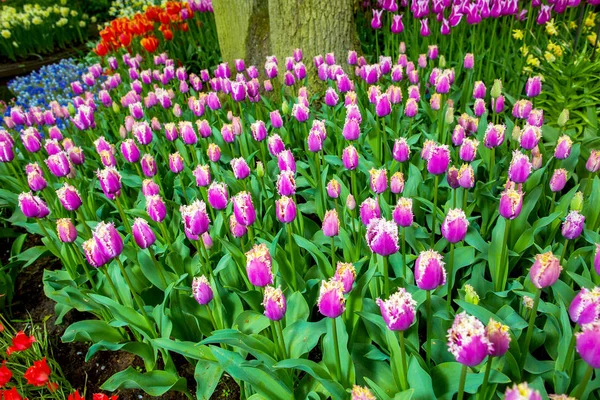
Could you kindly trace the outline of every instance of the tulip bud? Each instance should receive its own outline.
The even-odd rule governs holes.
[[[137,244],[141,249],[145,249],[149,247],[155,243],[156,237],[154,233],[149,225],[144,219],[140,218],[136,218],[132,227],[132,231],[134,239]]]
[[[465,301],[466,301],[471,304],[478,305],[480,300],[479,296],[473,287],[474,286],[468,285],[470,284],[465,284],[464,288],[465,294]]]
[[[64,243],[70,243],[75,241],[77,237],[77,231],[70,218],[61,218],[56,221],[57,227],[57,235],[60,241]]]
[[[565,135],[559,137],[557,143],[554,153],[554,157],[558,159],[565,159],[569,157],[571,149],[573,143],[569,136]]]
[[[252,199],[250,193],[244,191],[239,193],[232,198],[233,207],[234,215],[236,219],[239,223],[243,225],[248,226],[252,225],[256,219],[256,213]]]
[[[246,269],[249,281],[253,286],[263,287],[267,285],[271,285],[273,282],[273,275],[271,270],[272,264],[272,258],[266,245],[264,243],[260,244],[255,244],[252,249],[246,253]]]
[[[474,65],[474,55],[471,53],[467,53],[464,58],[464,60],[463,65],[464,69],[473,69]]]
[[[380,218],[381,211],[377,200],[373,198],[366,198],[360,206],[360,215],[362,223],[366,226],[368,225],[371,219],[376,218]]]
[[[330,318],[338,318],[345,310],[345,300],[343,293],[344,288],[341,282],[332,279],[328,281],[323,280],[320,287],[318,303],[319,312],[323,315]]]
[[[577,351],[584,361],[591,367],[596,369],[600,368],[600,321],[597,320],[592,323],[584,325],[582,328],[582,332],[576,334],[576,347]]]
[[[526,83],[526,89],[525,87],[526,96],[529,97],[534,97],[538,96],[541,92],[541,77],[539,76],[529,77]]]
[[[403,192],[404,190],[404,183],[405,185],[404,174],[401,172],[395,172],[390,179],[390,188],[391,192],[395,194],[399,194]]]
[[[490,149],[496,147],[500,146],[504,141],[506,126],[504,125],[494,125],[493,123],[489,123],[484,135],[484,143],[485,147],[490,148]]]
[[[154,221],[159,223],[163,221],[166,216],[166,208],[165,204],[160,195],[156,194],[154,195],[150,195],[146,197],[146,210],[149,217]]]
[[[588,159],[586,163],[586,169],[591,172],[596,172],[600,170],[600,150],[592,150]]]
[[[398,241],[398,227],[394,222],[386,220],[382,218],[371,218],[367,227],[365,238],[370,249],[374,253],[384,256],[390,255],[395,253],[399,250]]]
[[[486,336],[486,331],[480,320],[463,312],[456,315],[452,326],[448,331],[448,349],[453,355],[458,363],[468,366],[475,366],[481,363],[489,353],[493,351],[493,346]]]
[[[557,122],[559,127],[564,127],[567,123],[569,119],[569,110],[567,109],[563,109],[560,115],[559,114],[558,122]]]
[[[498,79],[495,79],[491,90],[490,93],[493,98],[497,98],[501,96],[502,92],[502,81]]]
[[[527,124],[521,132],[520,139],[520,146],[526,150],[530,150],[534,148],[538,143],[542,136],[542,132],[540,128]]]
[[[283,195],[280,199],[276,200],[275,206],[276,210],[276,215],[279,221],[283,223],[290,223],[295,219],[297,211],[295,201],[291,198]]]
[[[565,186],[568,179],[568,172],[564,169],[560,168],[555,170],[549,183],[552,192],[558,192],[562,190]]]
[[[112,222],[110,223],[100,222],[96,227],[93,233],[93,236],[102,252],[110,259],[114,258],[119,256],[123,250],[124,245],[123,240]]]
[[[349,170],[353,170],[357,168],[359,162],[358,153],[355,147],[350,145],[343,150],[342,160],[345,168]]]
[[[576,211],[581,212],[583,208],[583,193],[578,191],[579,192],[576,192],[570,204],[570,210],[572,211]]]
[[[393,150],[393,159],[399,162],[403,162],[407,161],[410,157],[410,147],[407,142],[405,138],[400,138],[395,140]]]
[[[195,177],[197,186],[201,187],[205,187],[209,185],[211,181],[210,169],[208,165],[199,165],[193,170],[193,174]]]
[[[228,195],[227,186],[225,183],[217,182],[216,181],[211,183],[207,193],[208,202],[213,209],[220,210],[225,209],[227,206],[229,198]]]
[[[557,281],[562,270],[559,260],[552,252],[548,252],[541,254],[537,254],[535,257],[535,261],[531,268],[529,274],[532,282],[536,288],[541,289],[551,286]]]
[[[265,308],[264,315],[272,321],[279,321],[284,317],[287,307],[286,299],[282,292],[280,287],[275,288],[271,286],[265,286],[264,297],[262,304]]]
[[[377,194],[384,193],[387,189],[387,169],[372,169],[368,172],[370,172],[370,179],[371,189]]]
[[[474,84],[473,94],[473,98],[478,99],[483,99],[486,95],[486,89],[485,84],[481,81],[476,81]]]
[[[82,243],[83,251],[87,261],[90,265],[96,268],[101,267],[110,261],[110,257],[109,257],[102,251],[98,242],[94,237]]]
[[[329,197],[336,199],[339,197],[341,191],[341,187],[338,181],[334,179],[333,179],[328,182],[327,187],[327,192]]]
[[[566,239],[571,240],[575,239],[580,236],[583,231],[585,224],[585,217],[577,211],[571,210],[565,219],[562,225],[561,233]]]
[[[207,151],[207,155],[210,161],[213,162],[218,162],[220,159],[221,155],[221,151],[218,145],[214,143],[210,143],[208,146]]]
[[[432,174],[437,175],[445,173],[448,167],[450,160],[450,154],[449,149],[447,145],[435,145],[426,159],[428,172]]]
[[[456,243],[460,241],[464,240],[468,229],[469,223],[463,210],[458,208],[449,210],[448,214],[442,224],[441,230],[444,237],[448,242],[452,243]]]
[[[499,212],[502,217],[509,219],[515,219],[520,213],[522,208],[523,198],[523,194],[519,189],[518,191],[514,189],[514,183],[509,181],[507,184],[504,192],[502,192],[499,207]]]
[[[393,331],[403,331],[409,328],[414,322],[416,313],[415,309],[416,303],[412,297],[413,296],[403,288],[398,288],[398,291],[390,296],[389,299],[384,301],[378,298],[376,302],[380,309],[383,318],[388,328]]]
[[[506,400],[518,400],[522,399],[531,400],[543,400],[539,392],[539,391],[533,389],[528,386],[527,381],[522,383],[513,385],[512,388],[507,387],[504,398]]]
[[[457,189],[460,185],[458,181],[458,170],[455,166],[451,166],[453,167],[450,167],[447,173],[447,181],[449,186],[453,189]]]
[[[192,284],[192,290],[193,296],[197,302],[201,305],[205,305],[209,304],[212,300],[214,296],[213,291],[207,279],[204,275],[199,277],[194,277]]]
[[[398,199],[397,205],[393,208],[392,216],[396,224],[403,227],[408,227],[412,225],[414,218],[412,210],[412,199],[404,197]]]
[[[584,287],[575,297],[571,303],[569,309],[571,320],[581,326],[600,320],[600,287],[596,287],[591,290]]]
[[[493,357],[499,357],[504,355],[508,350],[511,339],[509,332],[509,327],[498,322],[491,318],[489,322],[485,329],[487,338],[492,345],[489,355]]]
[[[461,188],[468,189],[473,188],[475,183],[475,176],[473,168],[470,164],[463,164],[458,172],[457,181]]]
[[[169,167],[172,172],[176,174],[180,173],[183,169],[184,168],[183,161],[184,161],[182,156],[181,156],[179,152],[175,152],[175,153],[169,155]]]
[[[67,183],[65,183],[61,188],[56,191],[58,197],[61,203],[66,210],[70,211],[74,211],[78,209],[82,205],[82,201],[79,193],[76,188],[72,186]]]
[[[196,200],[190,205],[180,205],[180,211],[182,220],[186,232],[191,236],[195,236],[197,241],[197,236],[207,232],[210,224],[210,219],[206,210],[206,204],[200,200]]]
[[[233,171],[234,177],[239,180],[247,178],[250,174],[250,169],[244,158],[239,157],[241,158],[236,158],[232,159],[230,163]]]
[[[323,234],[328,237],[338,236],[339,230],[340,223],[337,212],[336,210],[328,210],[325,214],[322,225]]]
[[[532,165],[530,161],[528,156],[522,153],[518,150],[515,150],[508,170],[508,175],[510,180],[519,183],[524,183],[532,172]]]
[[[290,150],[282,150],[277,156],[278,166],[281,171],[288,170],[294,173],[296,172],[296,165],[294,156]]]
[[[363,387],[356,385],[354,385],[351,394],[351,400],[375,400],[377,399],[367,387]]]
[[[348,209],[348,210],[352,211],[354,210],[356,206],[356,202],[354,197],[352,194],[348,194],[347,198],[346,199],[346,206]]]
[[[446,272],[444,268],[444,264],[442,255],[433,250],[428,250],[420,253],[415,262],[415,271],[414,269],[415,280],[418,287],[423,290],[433,290],[446,283]]]

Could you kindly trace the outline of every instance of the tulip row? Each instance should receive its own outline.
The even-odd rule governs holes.
[[[81,94],[66,111],[69,124],[61,130],[49,118],[37,119],[14,107],[6,130],[0,131],[0,157],[6,189],[0,196],[17,209],[12,219],[33,233],[42,234],[45,247],[63,261],[64,271],[45,271],[44,291],[66,311],[72,308],[93,313],[99,320],[79,321],[68,328],[62,340],[92,340],[91,354],[101,349],[126,349],[144,358],[146,373],[130,368],[115,375],[103,387],[112,391],[132,381],[146,382],[142,388],[152,395],[188,388],[176,371],[170,353],[181,353],[214,380],[198,374],[196,395],[209,397],[224,371],[238,381],[243,397],[291,398],[318,395],[345,398],[355,383],[355,398],[391,398],[397,393],[418,398],[442,397],[479,391],[485,399],[513,391],[507,383],[529,381],[538,392],[589,394],[587,382],[598,365],[598,305],[599,241],[600,151],[590,149],[594,141],[579,141],[567,126],[568,111],[563,112],[557,129],[544,124],[544,113],[533,106],[543,86],[540,77],[528,78],[523,98],[514,101],[503,95],[502,82],[473,82],[470,70],[478,64],[471,58],[456,68],[440,67],[438,50],[433,47],[427,59],[415,65],[405,54],[393,66],[386,56],[374,66],[350,51],[347,65],[337,65],[335,54],[314,57],[315,72],[328,88],[310,93],[303,84],[309,73],[299,49],[281,65],[276,57],[268,57],[261,82],[259,68],[235,61],[235,80],[228,64],[191,74],[164,54],[153,57],[125,54],[105,60],[112,70],[97,93]],[[567,309],[581,331],[574,336]],[[316,363],[312,350],[318,346],[324,358]],[[466,111],[455,115],[455,103]],[[553,369],[558,379],[543,375]]]

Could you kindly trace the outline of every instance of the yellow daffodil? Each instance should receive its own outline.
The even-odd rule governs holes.
[[[548,51],[545,51],[544,54],[544,58],[545,58],[547,62],[552,63],[556,61],[556,58],[554,54]]]
[[[548,21],[545,26],[546,33],[551,36],[555,36],[558,35],[558,31],[554,22],[554,19]]]
[[[526,66],[524,67],[523,68],[523,73],[525,74],[529,74],[533,73],[533,69],[531,67],[527,66]]]
[[[597,37],[597,36],[596,32],[593,32],[587,36],[588,41],[589,41],[592,46],[596,45]]]
[[[8,39],[11,37],[11,32],[9,30],[3,29],[5,30],[2,30],[0,34],[1,34],[3,38]]]
[[[527,45],[524,45],[519,48],[521,49],[519,49],[522,55],[525,56],[529,54],[529,49]]]
[[[524,34],[522,30],[516,29],[514,30],[513,31],[513,38],[517,40],[522,40],[524,38]]]
[[[584,22],[584,25],[588,27],[594,27],[595,25],[595,20],[597,13],[589,12]]]
[[[540,65],[540,60],[531,54],[530,53],[527,57],[527,64],[535,67],[539,67]]]

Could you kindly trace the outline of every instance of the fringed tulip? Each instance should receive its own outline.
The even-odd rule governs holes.
[[[415,267],[414,274],[416,283],[419,288],[423,290],[433,290],[446,283],[446,273],[442,255],[433,250],[428,250],[420,253],[415,262]]]
[[[192,293],[195,300],[201,305],[205,305],[209,304],[212,300],[214,296],[213,291],[211,287],[207,278],[203,275],[198,277],[194,277],[192,284]]]
[[[345,310],[345,299],[343,295],[344,291],[344,288],[342,283],[336,280],[331,280],[327,281],[323,280],[321,284],[317,305],[320,313],[326,317],[331,318],[338,318]]]
[[[452,326],[448,331],[448,350],[455,358],[457,362],[467,366],[475,366],[481,363],[485,358],[493,349],[493,345],[487,338],[484,326],[478,319],[463,312],[456,315]]]
[[[569,314],[572,321],[581,326],[600,320],[600,287],[595,287],[591,290],[584,287],[578,293],[572,301],[569,307]]]
[[[264,314],[269,320],[274,321],[278,321],[282,319],[285,315],[287,307],[286,299],[280,287],[275,288],[271,286],[266,286],[265,288],[263,301],[262,304],[265,310]]]
[[[372,252],[384,256],[390,255],[395,253],[399,250],[398,241],[398,226],[392,221],[387,221],[382,218],[371,218],[367,227],[365,238],[368,245]]]
[[[536,288],[541,289],[553,285],[558,279],[562,270],[559,259],[551,252],[547,252],[542,254],[537,254],[535,257],[535,261],[530,270],[529,274],[532,282]]]
[[[398,288],[398,291],[394,293],[385,301],[378,298],[376,302],[380,309],[383,318],[388,328],[393,331],[403,331],[409,328],[414,323],[416,311],[415,310],[416,302],[408,292],[403,288]]]
[[[263,243],[254,245],[253,248],[246,253],[246,270],[248,277],[248,279],[252,285],[259,287],[264,287],[273,283],[272,264],[272,259],[267,246]]]

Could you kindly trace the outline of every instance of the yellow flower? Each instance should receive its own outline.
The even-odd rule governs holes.
[[[554,22],[554,19],[548,21],[545,26],[546,32],[549,35],[553,36],[558,35],[558,32]]]
[[[76,17],[78,14],[78,12],[74,10],[70,10],[72,11],[70,13],[72,17]]]
[[[79,26],[82,27],[82,28],[86,26],[86,22],[82,20],[79,22]]]
[[[539,67],[540,65],[540,60],[531,54],[529,54],[527,58],[527,64],[532,66]]]
[[[569,28],[572,30],[578,29],[577,28],[577,23],[575,21],[571,21],[569,24]]]
[[[522,45],[524,46],[521,46],[519,50],[520,50],[522,55],[525,56],[529,54],[529,49],[527,45]]]
[[[34,17],[32,20],[32,23],[35,25],[39,25],[43,23],[42,19],[38,17]]]
[[[513,30],[513,38],[517,40],[522,40],[524,37],[523,31],[518,29],[514,29],[516,30]]]
[[[595,25],[595,19],[597,14],[592,12],[590,12],[586,18],[584,24],[588,27],[594,27]]]
[[[533,69],[530,67],[527,66],[523,68],[523,73],[525,74],[529,74],[533,73]]]
[[[550,52],[549,51],[545,51],[544,56],[547,62],[552,63],[556,61],[556,57]]]
[[[0,34],[6,39],[10,38],[11,37],[11,33],[10,31],[5,29],[6,30],[2,30]]]
[[[593,32],[587,36],[587,38],[591,45],[593,46],[595,45],[597,40],[597,36],[596,32]]]

